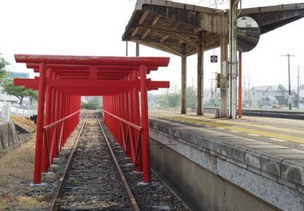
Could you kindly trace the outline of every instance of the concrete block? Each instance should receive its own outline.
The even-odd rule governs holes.
[[[268,156],[263,154],[261,157],[261,169],[266,172],[270,173],[274,175],[279,176],[281,175],[280,167],[281,163],[284,160],[281,158]]]
[[[259,153],[251,150],[246,150],[245,155],[245,163],[246,163],[251,166],[256,168],[259,169],[261,168],[261,156],[263,156]]]
[[[242,148],[238,146],[233,146],[232,149],[232,158],[234,159],[242,162],[245,163],[245,153],[246,149],[244,148]]]
[[[12,122],[0,122],[0,153],[2,152],[6,152],[8,151],[19,144],[20,140],[15,128],[15,124]]]
[[[302,161],[302,164],[295,162],[292,160],[284,160],[281,164],[281,177],[285,179],[301,185],[304,185],[304,166]]]
[[[232,146],[229,144],[223,143],[219,143],[221,144],[218,144],[217,152],[220,154],[224,155],[225,156],[231,156],[233,152]]]

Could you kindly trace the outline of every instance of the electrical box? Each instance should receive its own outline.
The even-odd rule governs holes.
[[[221,78],[221,74],[219,73],[218,72],[216,79],[217,84],[216,84],[218,89],[219,87],[220,89],[220,84],[221,86],[220,82]]]
[[[228,61],[223,61],[222,64],[222,76],[226,78],[227,77],[228,77],[229,68]]]

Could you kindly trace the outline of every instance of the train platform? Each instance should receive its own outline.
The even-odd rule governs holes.
[[[279,118],[243,116],[242,118],[233,120],[226,118],[215,118],[213,114],[207,113],[203,116],[198,116],[193,112],[188,112],[188,114],[181,114],[176,110],[149,110],[150,117],[170,120],[171,121],[177,122],[198,128],[203,128],[215,132],[227,134],[239,137],[248,138],[259,141],[276,145],[287,147],[304,151],[304,127],[303,120],[299,120]]]
[[[150,110],[150,123],[151,157],[152,165],[157,173],[172,183],[179,192],[186,195],[188,201],[198,210],[202,207],[207,210],[303,210],[304,182],[304,127],[303,120],[295,120],[259,117],[244,117],[240,119],[214,118],[214,114],[206,114],[202,116],[197,116],[192,112],[182,116],[179,111],[167,110]]]

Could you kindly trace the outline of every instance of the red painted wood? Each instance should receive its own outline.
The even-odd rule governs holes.
[[[163,81],[151,81],[151,79],[146,79],[146,75],[152,70],[156,70],[161,66],[167,66],[170,58],[150,57],[99,57],[77,56],[20,55],[14,55],[17,62],[26,63],[28,68],[33,68],[35,72],[39,72],[41,76],[34,79],[15,79],[13,84],[24,86],[35,90],[39,90],[39,100],[36,145],[34,179],[34,183],[41,183],[41,173],[48,170],[50,164],[57,155],[66,142],[70,135],[76,127],[80,119],[79,111],[81,107],[81,96],[103,96],[104,117],[104,121],[113,135],[126,153],[131,158],[131,162],[135,163],[137,171],[144,171],[143,182],[151,182],[150,174],[148,113],[147,96],[147,91],[162,88],[169,88],[169,82]],[[44,103],[45,89],[46,91],[46,115],[44,118]],[[42,134],[45,133],[49,143],[48,148]],[[141,93],[141,103],[139,103],[139,89]],[[45,69],[49,69],[46,76]],[[138,76],[140,72],[140,79]]]
[[[142,134],[142,146],[143,166],[143,182],[148,183],[152,182],[151,181],[151,176],[150,161],[150,157],[149,136],[149,132],[148,111],[148,102],[146,76],[146,67],[142,64],[140,67],[140,75],[141,85],[140,89],[141,95],[141,114]]]
[[[170,58],[160,57],[110,57],[88,56],[70,56],[48,55],[35,55],[19,54],[15,54],[15,58],[16,62],[29,63],[37,63],[44,62],[48,64],[52,63],[53,64],[71,64],[76,65],[74,64],[91,65],[119,65],[126,66],[133,65],[138,66],[142,65],[149,66],[167,66],[169,62]]]
[[[42,160],[42,156],[43,136],[44,116],[44,112],[45,94],[45,63],[41,63],[39,69],[40,74],[39,87],[38,103],[37,122],[36,139],[35,158],[34,175],[33,184],[37,184],[41,183],[41,174],[42,170],[41,166]]]

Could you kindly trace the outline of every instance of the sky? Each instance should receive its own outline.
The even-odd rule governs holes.
[[[0,44],[0,52],[5,59],[11,63],[7,70],[16,71],[27,71],[24,65],[15,64],[13,54],[20,54],[78,55],[107,56],[125,56],[126,44],[122,40],[122,35],[135,7],[136,0],[113,0],[109,1],[93,0],[0,0],[2,10],[0,16],[1,23]],[[287,57],[281,56],[287,54],[296,55],[290,59],[291,83],[294,89],[297,85],[297,66],[300,66],[301,84],[304,84],[304,18],[261,36],[260,40],[256,48],[249,52],[243,54],[243,84],[247,87],[250,80],[250,86],[274,85],[283,84],[287,89],[288,79],[288,72]],[[181,78],[181,61],[180,57],[140,45],[140,56],[161,56],[170,57],[170,63],[168,67],[159,69],[148,76],[154,80],[170,81],[171,89],[179,89]],[[215,77],[215,72],[220,72],[220,63],[210,63],[210,55],[219,55],[219,48],[205,52],[205,90],[211,87],[211,79]],[[242,0],[242,8],[295,3],[304,3],[304,1],[290,0]],[[187,58],[187,86],[197,85],[197,54]],[[206,6],[215,7],[212,0],[177,0],[176,2]],[[129,56],[135,56],[135,44],[129,42]],[[228,8],[228,3],[216,6],[219,8]]]

